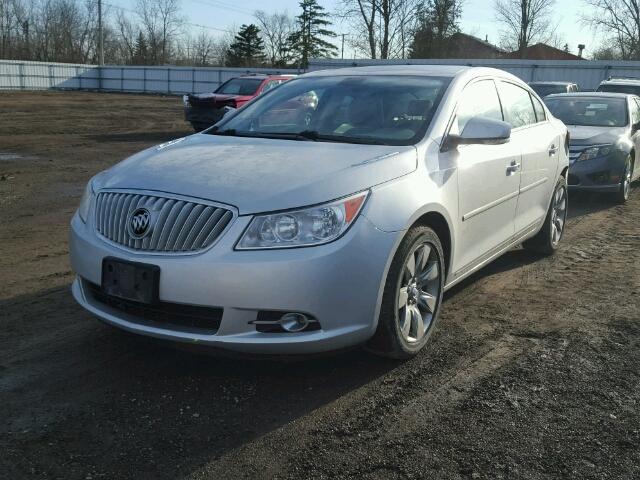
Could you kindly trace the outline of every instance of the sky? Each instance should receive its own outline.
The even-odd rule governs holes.
[[[218,33],[231,27],[253,22],[253,12],[259,9],[267,11],[286,11],[292,16],[298,13],[298,0],[181,0],[183,10],[188,22],[220,30],[210,30]],[[580,15],[586,11],[584,0],[558,0],[554,7],[555,17],[558,27],[556,31],[563,44],[567,43],[571,52],[577,53],[577,44],[586,44],[585,56],[589,56],[599,44],[599,37],[587,27],[580,23]],[[484,39],[487,37],[491,43],[499,43],[499,27],[495,20],[493,0],[463,0],[463,11],[460,23],[462,31]],[[337,10],[341,0],[319,0],[320,4],[329,12]],[[106,2],[135,10],[135,0],[108,0]],[[338,34],[349,33],[349,27],[335,19],[334,28]],[[354,53],[347,46],[344,57],[352,58]]]

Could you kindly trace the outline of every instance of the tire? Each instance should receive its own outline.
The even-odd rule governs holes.
[[[622,179],[619,190],[614,195],[614,199],[617,203],[621,204],[625,204],[628,200],[630,195],[631,185],[632,172],[631,163],[631,154],[625,159],[625,168],[623,174]]]
[[[557,250],[564,231],[568,207],[568,190],[566,180],[562,175],[556,184],[542,229],[533,237],[527,240],[523,244],[524,248],[547,256],[552,254]]]
[[[367,348],[374,353],[391,358],[404,360],[416,355],[426,344],[433,331],[438,318],[444,289],[445,273],[444,255],[440,239],[432,229],[426,226],[418,226],[409,230],[393,258],[385,284],[377,329]]]

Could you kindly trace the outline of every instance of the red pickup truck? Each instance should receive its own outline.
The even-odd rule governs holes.
[[[195,131],[201,131],[218,122],[223,116],[225,112],[225,107],[239,108],[255,97],[293,78],[295,75],[268,75],[252,74],[230,79],[224,83],[213,93],[190,94],[184,96],[185,112],[185,120],[191,123]]]

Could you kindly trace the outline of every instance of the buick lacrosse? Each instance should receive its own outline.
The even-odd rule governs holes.
[[[552,116],[537,95],[522,81],[501,70],[452,66],[385,66],[314,72],[287,82],[227,116],[207,131],[144,150],[90,180],[71,223],[70,252],[76,277],[71,291],[79,304],[109,324],[140,334],[249,353],[298,354],[328,351],[361,344],[378,353],[400,359],[415,355],[426,343],[438,319],[443,292],[517,244],[551,255],[563,235],[567,208],[568,135],[566,127]]]

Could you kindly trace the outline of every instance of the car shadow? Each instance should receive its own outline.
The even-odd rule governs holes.
[[[592,192],[571,192],[569,195],[569,210],[567,214],[567,219],[572,219],[585,216],[597,212],[612,209],[617,205],[611,198],[603,194]]]
[[[446,300],[454,297],[471,285],[482,279],[504,272],[523,267],[536,262],[542,258],[540,254],[523,249],[522,246],[518,246],[504,254],[476,272],[447,291],[444,297],[446,302]],[[570,195],[569,208],[566,219],[571,220],[616,207],[617,205],[605,196],[595,193],[587,193],[577,192]]]
[[[398,363],[378,358],[359,349],[311,358],[278,360],[270,358],[231,358],[199,354],[174,348],[171,344],[125,333],[101,323],[75,304],[65,286],[0,302],[4,332],[4,351],[0,354],[1,386],[4,406],[0,415],[0,443],[21,441],[21,461],[34,462],[45,452],[47,458],[91,457],[96,471],[110,472],[114,476],[131,474],[130,465],[145,462],[149,478],[173,478],[180,468],[192,469],[329,403],[396,368]],[[50,467],[54,476],[76,478],[74,467],[62,464]]]

